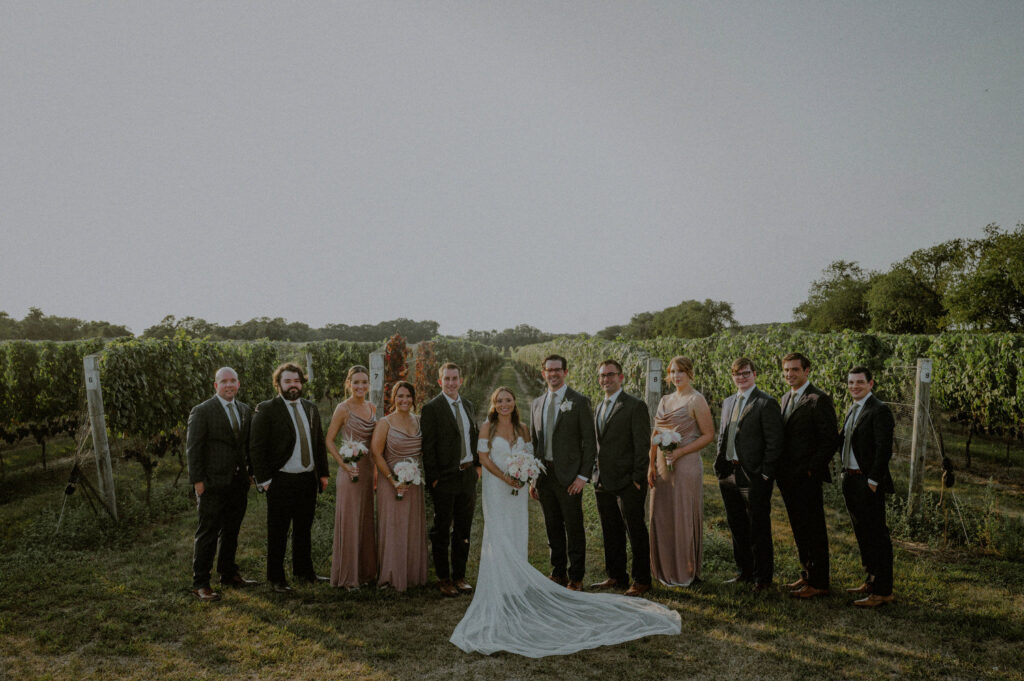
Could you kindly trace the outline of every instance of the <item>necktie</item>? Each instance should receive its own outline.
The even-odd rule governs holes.
[[[790,397],[787,403],[786,411],[784,417],[787,421],[789,417],[794,410],[798,399],[798,394],[790,392]]]
[[[853,468],[851,447],[852,445],[852,435],[857,421],[860,405],[857,403],[852,411],[850,417],[845,426],[845,435],[842,456],[843,468]]]
[[[451,404],[452,406],[457,427],[459,432],[460,450],[460,463],[466,458],[466,446],[465,429],[460,408],[461,400],[457,400]]]
[[[309,443],[302,416],[299,411],[297,402],[292,402],[291,404],[299,436],[301,459],[301,463],[303,467],[309,467],[311,459]]]
[[[745,399],[742,395],[737,395],[728,428],[728,435],[727,458],[731,460],[738,460],[738,456],[735,447],[735,440],[738,423],[742,409],[742,405]]]
[[[545,452],[547,460],[553,460],[552,440],[555,418],[555,403],[556,397],[555,393],[548,392],[548,403],[546,408],[544,426]]]
[[[603,403],[599,425],[600,429],[603,431],[607,421],[611,407],[611,398],[606,398]]]
[[[232,429],[234,434],[236,438],[240,435],[240,428],[238,419],[235,410],[235,406],[233,401],[227,405]]]

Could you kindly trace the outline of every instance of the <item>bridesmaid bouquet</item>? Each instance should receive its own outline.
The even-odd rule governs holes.
[[[356,464],[364,455],[368,453],[368,448],[362,443],[356,441],[354,442],[344,442],[339,449],[339,453],[344,463],[348,465]],[[358,474],[351,476],[351,482],[358,482],[359,478]]]
[[[399,484],[414,485],[419,485],[422,481],[419,468],[415,462],[411,460],[404,460],[395,464],[394,469],[394,473]],[[399,500],[403,499],[403,494],[396,491],[396,498]]]
[[[652,438],[652,442],[660,448],[661,452],[666,452],[671,451],[677,448],[682,438],[681,434],[674,430],[666,430],[657,428]],[[674,471],[672,463],[666,462],[667,471]]]
[[[506,471],[511,478],[525,484],[533,483],[545,469],[542,463],[532,455],[532,446],[528,445],[522,448],[513,449],[508,459]],[[512,488],[511,495],[518,495],[520,489]]]

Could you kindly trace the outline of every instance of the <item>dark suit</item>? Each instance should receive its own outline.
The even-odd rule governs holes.
[[[301,473],[286,473],[280,470],[292,456],[298,435],[287,402],[280,395],[259,404],[252,419],[250,449],[256,480],[260,484],[270,479],[271,483],[267,491],[267,523],[268,533],[267,578],[274,583],[286,583],[283,562],[290,525],[292,529],[293,576],[313,580],[316,576],[311,557],[311,528],[315,512],[316,496],[320,490],[319,479],[329,476],[325,441],[318,411],[313,403],[302,398],[298,401],[309,425],[309,442],[314,470]]]
[[[815,588],[829,589],[829,549],[823,504],[822,483],[831,481],[829,462],[835,452],[836,416],[832,399],[825,393],[808,382],[799,401],[793,407],[793,411],[786,417],[793,394],[791,390],[783,397],[781,406],[784,417],[782,452],[777,469],[777,483],[787,510],[802,569],[801,576]]]
[[[891,595],[893,586],[893,549],[885,517],[885,494],[895,492],[888,466],[892,453],[895,422],[891,409],[871,394],[866,400],[853,426],[851,451],[861,469],[861,473],[844,472],[843,487],[844,496],[860,551],[862,562],[872,585],[872,593],[884,596]],[[851,425],[847,422],[838,439],[838,448],[841,455],[847,429]],[[877,488],[873,493],[868,485],[869,478],[877,483]]]
[[[543,510],[554,576],[580,582],[585,572],[586,540],[583,521],[582,494],[569,495],[567,490],[578,476],[589,482],[593,470],[596,454],[594,422],[590,404],[586,397],[567,386],[560,408],[556,410],[552,436],[553,461],[545,461],[544,407],[548,391],[533,401],[531,411],[531,431],[535,454],[548,469],[537,479],[536,488]],[[571,402],[571,408],[561,409]]]
[[[644,506],[646,501],[651,429],[649,414],[645,403],[623,391],[619,393],[608,415],[604,416],[604,428],[600,426],[603,402],[598,405],[595,421],[597,428],[597,459],[595,489],[595,499],[602,526],[606,572],[608,576],[623,583],[627,581],[626,541],[628,537],[632,552],[632,578],[635,583],[646,585],[651,584],[649,535],[645,520]]]
[[[193,588],[209,587],[214,555],[218,554],[217,569],[223,581],[239,574],[239,568],[235,560],[239,530],[247,508],[247,496],[249,485],[250,463],[248,453],[248,437],[251,420],[251,412],[248,405],[234,399],[239,425],[239,435],[235,435],[227,413],[219,398],[215,396],[192,408],[188,420],[186,446],[190,483],[204,483],[204,492],[198,499],[198,512],[199,520],[194,543]]]
[[[454,412],[446,396],[442,393],[425,404],[422,409],[420,423],[422,434],[423,461],[427,487],[433,500],[434,514],[430,535],[435,573],[440,580],[464,580],[476,495],[479,461],[476,449],[479,432],[473,416],[472,404],[460,397],[461,408],[468,423],[468,454],[472,454],[472,463],[460,469],[462,455],[460,441],[461,437]],[[451,563],[449,566],[449,545],[451,549]]]
[[[740,415],[735,438],[735,446],[739,462],[735,465],[727,459],[728,430],[735,401],[741,398],[739,394],[729,395],[723,403],[717,455],[714,463],[732,536],[734,557],[741,579],[767,585],[773,580],[774,568],[770,512],[772,486],[782,445],[783,424],[778,401],[754,386]]]

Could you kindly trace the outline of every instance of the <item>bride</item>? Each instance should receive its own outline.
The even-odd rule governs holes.
[[[521,423],[513,392],[508,387],[499,387],[492,393],[487,421],[481,427],[478,449],[484,470],[482,489],[483,495],[484,531],[476,590],[471,605],[451,636],[451,642],[466,652],[490,653],[505,651],[533,658],[565,654],[657,634],[680,634],[681,622],[678,613],[653,602],[624,596],[570,591],[550,580],[528,563],[528,493],[514,494],[522,484],[505,473],[512,452],[526,451],[532,454],[528,429]]]

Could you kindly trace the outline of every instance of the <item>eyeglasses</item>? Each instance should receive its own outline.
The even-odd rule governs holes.
[[[753,375],[753,371],[748,370],[740,372],[736,372],[731,374],[733,378],[747,378]]]
[[[601,378],[608,378],[620,375],[620,373],[618,372],[607,372],[603,373],[600,373],[599,376]]]

